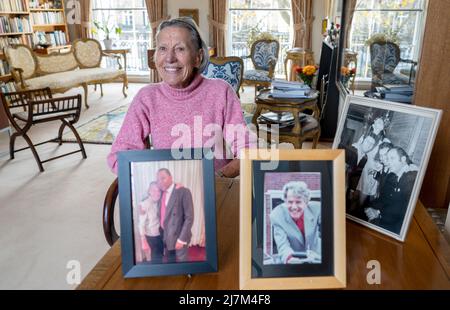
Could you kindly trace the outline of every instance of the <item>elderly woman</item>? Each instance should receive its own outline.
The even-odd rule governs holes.
[[[274,233],[274,239],[277,246],[279,256],[284,264],[294,264],[306,262],[299,257],[307,257],[307,261],[317,263],[321,263],[320,208],[320,204],[310,202],[310,192],[305,182],[295,181],[291,181],[284,185],[283,190],[283,197],[284,203],[277,206],[271,213],[270,217]]]
[[[239,162],[237,158],[241,148],[248,147],[256,141],[256,137],[249,133],[243,118],[243,114],[238,97],[229,84],[222,80],[205,78],[200,74],[208,64],[208,50],[193,19],[181,17],[162,22],[157,29],[156,42],[155,62],[157,70],[162,79],[161,83],[151,84],[141,89],[131,104],[119,133],[113,144],[111,152],[108,157],[108,163],[112,170],[117,173],[117,160],[116,155],[117,151],[144,149],[146,138],[150,135],[154,149],[182,149],[194,147],[202,147],[214,149],[216,173],[222,176],[233,177],[239,174]]]

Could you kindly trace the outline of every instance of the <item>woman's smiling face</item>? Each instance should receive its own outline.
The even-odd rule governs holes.
[[[177,88],[184,88],[188,86],[194,77],[194,69],[199,67],[201,63],[202,57],[201,49],[197,49],[192,42],[192,36],[189,30],[184,28],[172,26],[173,27],[166,27],[159,32],[156,39],[156,45],[155,62],[157,70],[163,81],[172,87]]]

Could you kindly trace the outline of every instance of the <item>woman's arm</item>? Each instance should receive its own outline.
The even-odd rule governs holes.
[[[112,146],[110,154],[108,155],[107,162],[112,171],[117,174],[117,152],[127,150],[141,150],[146,148],[145,140],[146,140],[150,133],[150,121],[144,104],[141,100],[141,96],[138,93],[130,106],[118,135],[117,135]]]
[[[235,177],[239,175],[239,158],[241,149],[256,147],[257,142],[257,138],[256,134],[250,131],[245,122],[243,117],[243,113],[239,99],[233,89],[230,86],[227,91],[227,100],[224,112],[224,124],[223,133],[225,141],[229,146],[233,155],[234,159],[221,169],[221,171],[225,177]]]

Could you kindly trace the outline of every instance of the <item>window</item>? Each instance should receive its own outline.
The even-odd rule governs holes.
[[[249,39],[256,34],[263,32],[270,32],[280,43],[280,50],[279,57],[275,71],[276,76],[284,74],[283,69],[284,56],[291,45],[291,0],[229,0],[229,35],[228,54],[235,56],[243,56],[250,55],[250,48],[247,43]],[[250,59],[246,59],[244,65],[246,69],[254,69]]]
[[[361,80],[371,79],[370,58],[369,46],[364,43],[373,35],[380,33],[386,34],[391,37],[397,40],[401,53],[400,58],[418,61],[420,50],[421,34],[423,29],[425,0],[359,0],[356,6],[350,33],[350,48],[354,51],[358,52],[358,65],[357,78]],[[400,62],[395,70],[408,76],[411,68],[410,64]]]
[[[127,56],[127,71],[131,74],[141,75],[148,74],[148,70],[147,51],[150,45],[151,33],[145,2],[144,0],[93,0],[93,20],[98,21],[104,24],[108,24],[111,30],[115,26],[121,27],[122,33],[119,39],[112,30],[113,48],[129,48],[130,52]],[[94,36],[101,41],[105,38],[104,32],[100,32]],[[113,65],[114,60],[108,60],[107,66]]]

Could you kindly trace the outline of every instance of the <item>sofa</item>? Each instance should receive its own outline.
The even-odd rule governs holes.
[[[125,97],[127,96],[126,91],[128,87],[128,82],[126,70],[122,68],[119,55],[113,55],[104,53],[99,42],[93,39],[80,39],[73,42],[70,51],[65,53],[54,53],[46,55],[34,53],[29,46],[20,44],[9,46],[4,49],[4,54],[10,66],[12,75],[17,86],[18,90],[28,90],[49,87],[53,93],[63,93],[73,88],[79,87],[83,87],[84,91],[84,100],[86,108],[89,108],[87,97],[88,97],[88,85],[93,85],[121,81],[123,84],[122,91]],[[111,57],[116,59],[118,68],[104,68],[100,67],[102,57]]]

